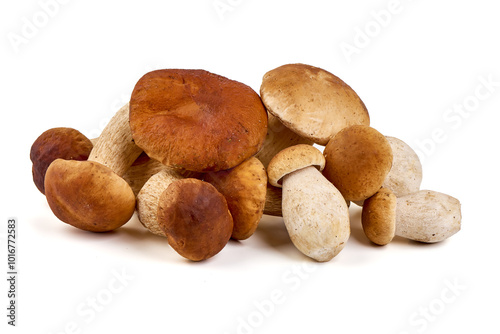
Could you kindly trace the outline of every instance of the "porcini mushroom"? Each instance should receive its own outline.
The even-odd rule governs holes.
[[[204,176],[204,181],[208,182],[214,186],[226,199],[231,214],[233,218],[234,227],[231,237],[236,240],[244,240],[250,237],[254,233],[257,228],[264,211],[264,207],[266,200],[267,174],[265,168],[258,158],[252,157],[239,165],[231,169],[223,171],[208,173]]]
[[[157,173],[150,177],[140,190],[137,196],[137,202],[136,206],[139,220],[143,226],[153,233],[160,236],[167,237],[158,224],[158,205],[161,194],[165,191],[172,182],[179,180],[186,176],[193,177],[195,173],[183,176],[179,171],[165,167]]]
[[[45,195],[44,184],[46,171],[49,165],[56,159],[73,160],[83,161],[87,160],[93,147],[93,144],[97,142],[98,138],[89,139],[76,129],[60,127],[62,128],[53,128],[46,131],[39,136],[32,145],[30,153],[30,158],[33,164],[32,168],[33,176],[33,180],[37,188]],[[162,169],[168,168],[156,160],[150,158],[143,152],[123,175],[123,179],[128,183],[136,195],[148,179]]]
[[[397,198],[391,190],[386,188],[381,188],[377,193],[365,201],[362,212],[362,226],[367,237],[376,244],[383,245],[389,244],[395,235],[412,240],[427,243],[433,243],[443,241],[458,232],[461,227],[461,205],[457,199],[448,195],[434,191],[424,190]]]
[[[326,160],[326,164],[324,169],[323,174],[342,194],[346,200],[353,201],[362,201],[376,193],[381,187],[392,166],[393,156],[391,147],[387,139],[379,132],[372,127],[361,125],[356,125],[343,129],[328,142],[323,152]]]
[[[197,179],[188,178],[172,182],[160,197],[158,208],[158,221],[161,228],[164,232],[171,247],[182,256],[193,261],[199,261],[207,259],[217,254],[225,247],[231,236],[233,228],[233,221],[225,198],[215,187],[208,183]]]
[[[79,131],[72,128],[61,127],[50,129],[42,133],[34,142],[31,147],[30,154],[30,158],[33,164],[32,168],[33,180],[40,193],[45,194],[45,189],[44,184],[46,171],[50,164],[56,159],[75,160],[82,161],[87,160],[93,147],[92,142],[84,135]]]
[[[394,137],[386,136],[393,153],[393,161],[392,166],[382,185],[382,187],[392,190],[396,197],[404,196],[419,191],[422,180],[422,166],[418,157],[414,150],[407,144],[403,141]],[[356,201],[356,205],[363,206],[363,201]]]
[[[126,223],[131,217],[135,209],[135,197],[132,190],[125,180],[121,177],[141,153],[141,149],[134,144],[128,123],[128,105],[124,105],[114,116],[106,127],[93,148],[87,161],[80,161],[56,159],[51,164],[47,170],[45,181],[45,192],[48,204],[58,219],[80,229],[96,232],[103,232],[115,229]]]
[[[135,142],[151,157],[170,167],[200,172],[225,170],[236,166],[258,152],[263,144],[267,129],[267,114],[260,98],[250,87],[239,82],[201,70],[164,69],[147,73],[137,83],[133,91],[130,102],[130,125]]]
[[[305,138],[311,139],[317,144],[326,145],[333,136],[345,127],[358,124],[369,125],[369,114],[364,104],[355,91],[339,78],[323,69],[303,64],[287,64],[267,72],[264,76],[260,90],[262,100],[268,111],[280,119],[283,124],[293,131]]]
[[[268,168],[268,177],[271,184],[277,187],[283,187],[283,196],[282,201],[283,219],[293,244],[304,254],[318,261],[329,261],[343,249],[350,235],[349,212],[345,201],[341,194],[320,172],[324,168],[325,160],[321,152],[315,147],[308,145],[297,145],[285,149],[277,154],[270,162]]]
[[[260,160],[266,169],[271,159],[280,151],[288,147],[300,144],[305,144],[314,145],[313,141],[307,138],[301,136],[284,126],[278,118],[270,113],[268,113],[268,125],[267,134],[262,149],[254,156]],[[264,209],[264,214],[276,216],[282,216],[281,202],[282,198],[282,189],[272,186],[267,183],[266,198]]]

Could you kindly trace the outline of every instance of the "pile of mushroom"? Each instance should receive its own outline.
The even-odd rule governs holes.
[[[152,233],[164,238],[177,253],[192,261],[205,260],[219,253],[231,239],[246,240],[254,234],[264,214],[282,216],[291,241],[300,252],[317,261],[329,261],[343,250],[350,236],[349,205],[351,201],[362,206],[362,225],[367,237],[375,244],[386,245],[396,235],[426,243],[439,242],[459,231],[461,222],[460,202],[453,197],[432,191],[420,190],[422,167],[416,153],[400,139],[385,136],[371,126],[367,108],[355,91],[339,78],[323,69],[303,64],[290,64],[273,69],[264,75],[259,95],[245,84],[202,70],[165,69],[146,73],[136,84],[129,103],[120,109],[97,139],[91,141],[75,129],[56,128],[46,131],[33,143],[30,154],[35,185],[45,196],[52,211],[61,221],[83,230],[100,233],[117,229],[129,221],[135,210],[140,223]]]

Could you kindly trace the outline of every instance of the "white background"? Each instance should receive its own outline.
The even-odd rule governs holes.
[[[2,159],[1,200],[2,272],[6,273],[5,224],[9,216],[19,219],[18,242],[18,328],[6,326],[7,284],[3,277],[0,284],[1,326],[11,333],[279,333],[492,333],[498,331],[499,298],[498,241],[500,222],[497,213],[500,88],[500,56],[498,8],[492,0],[459,1],[401,0],[396,7],[390,0],[364,1],[307,1],[220,0],[230,8],[218,14],[213,0],[193,1],[61,1],[43,10],[45,1],[2,1],[0,8],[1,35],[0,90],[2,117],[0,134],[5,152]],[[292,246],[280,218],[264,218],[255,235],[244,242],[230,242],[220,254],[202,263],[192,263],[178,256],[163,239],[146,232],[135,218],[114,233],[96,234],[80,231],[58,221],[32,182],[29,152],[32,142],[45,130],[57,126],[75,127],[91,138],[97,136],[113,113],[127,100],[136,81],[147,71],[160,68],[202,68],[245,83],[258,91],[264,72],[291,62],[301,62],[328,69],[353,87],[368,107],[373,126],[384,134],[399,137],[420,152],[424,168],[423,188],[447,193],[462,201],[463,230],[444,243],[424,245],[397,238],[387,247],[376,247],[368,242],[359,226],[360,208],[352,206],[352,234],[345,249],[330,262],[319,264],[305,257]],[[349,44],[358,49],[348,58],[341,49]],[[374,14],[391,8],[391,17],[380,15],[378,24]],[[457,106],[466,110],[462,115],[448,110]],[[94,297],[97,301],[97,312],[88,304]],[[114,278],[120,273],[126,277],[124,283]],[[39,26],[35,30],[27,28],[28,21]],[[368,39],[359,32],[368,29]],[[485,87],[484,80],[496,83]]]

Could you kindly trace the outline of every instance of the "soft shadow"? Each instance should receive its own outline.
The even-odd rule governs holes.
[[[363,230],[361,222],[361,218],[362,208],[356,205],[351,204],[349,211],[350,215],[351,231],[350,241],[352,239],[358,243],[368,247],[376,248],[380,247],[369,240],[366,236]]]
[[[258,238],[271,248],[291,258],[301,260],[305,258],[309,259],[309,258],[296,249],[291,240],[284,224],[282,217],[264,215],[253,237]]]

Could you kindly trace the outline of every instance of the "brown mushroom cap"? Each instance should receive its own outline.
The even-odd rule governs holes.
[[[313,146],[305,144],[298,144],[300,145],[291,146],[282,150],[270,161],[267,169],[269,182],[272,185],[276,187],[282,187],[282,181],[284,176],[294,171],[311,166],[315,166],[321,172],[325,166],[325,158],[321,152]]]
[[[92,142],[84,135],[76,129],[61,127],[50,129],[44,132],[36,139],[32,145],[30,153],[30,158],[33,164],[32,168],[33,180],[36,186],[42,194],[45,194],[45,189],[44,182],[47,169],[52,162],[56,159],[75,160],[83,161],[88,159],[90,153],[93,147]]]
[[[396,229],[396,213],[397,199],[394,193],[389,189],[385,188],[381,188],[376,194],[366,200],[365,200],[362,212],[362,224],[365,235],[374,243],[380,245],[385,245],[391,242],[395,235]]]
[[[276,116],[289,128],[305,138],[311,139],[318,144],[325,145],[337,133],[344,128],[355,124],[369,125],[370,120],[368,112],[364,104],[354,90],[339,78],[323,69],[303,64],[288,64],[267,72],[264,76],[260,91],[262,100],[269,112]]]
[[[160,197],[158,208],[158,223],[165,233],[168,241],[172,248],[182,256],[193,261],[199,261],[207,259],[219,253],[225,246],[230,239],[233,228],[233,221],[224,197],[214,186],[201,180],[188,178],[176,181],[170,184]]]
[[[325,156],[326,162],[323,172],[324,176],[340,191],[346,200],[353,201],[362,201],[376,193],[381,187],[385,179],[391,168],[393,160],[393,155],[391,147],[387,139],[378,131],[368,126],[360,125],[356,125],[344,129],[329,141],[323,152]]]
[[[262,217],[266,200],[267,178],[267,173],[262,163],[257,158],[252,157],[239,165],[229,170],[210,173],[206,174],[204,180],[213,185],[226,199],[231,214],[233,218],[234,226],[231,238],[238,240],[243,240],[248,238],[255,232]]]
[[[127,222],[133,214],[135,209],[135,196],[127,182],[102,164],[91,161],[80,161],[56,159],[47,170],[45,184],[47,202],[55,215],[62,221],[83,230],[95,232],[102,232],[114,230]]]
[[[267,132],[267,113],[258,94],[246,85],[203,70],[164,69],[148,73],[139,80],[133,91],[130,102],[130,125],[135,142],[151,157],[171,167],[200,172],[225,170],[236,166],[258,152],[262,146]]]

